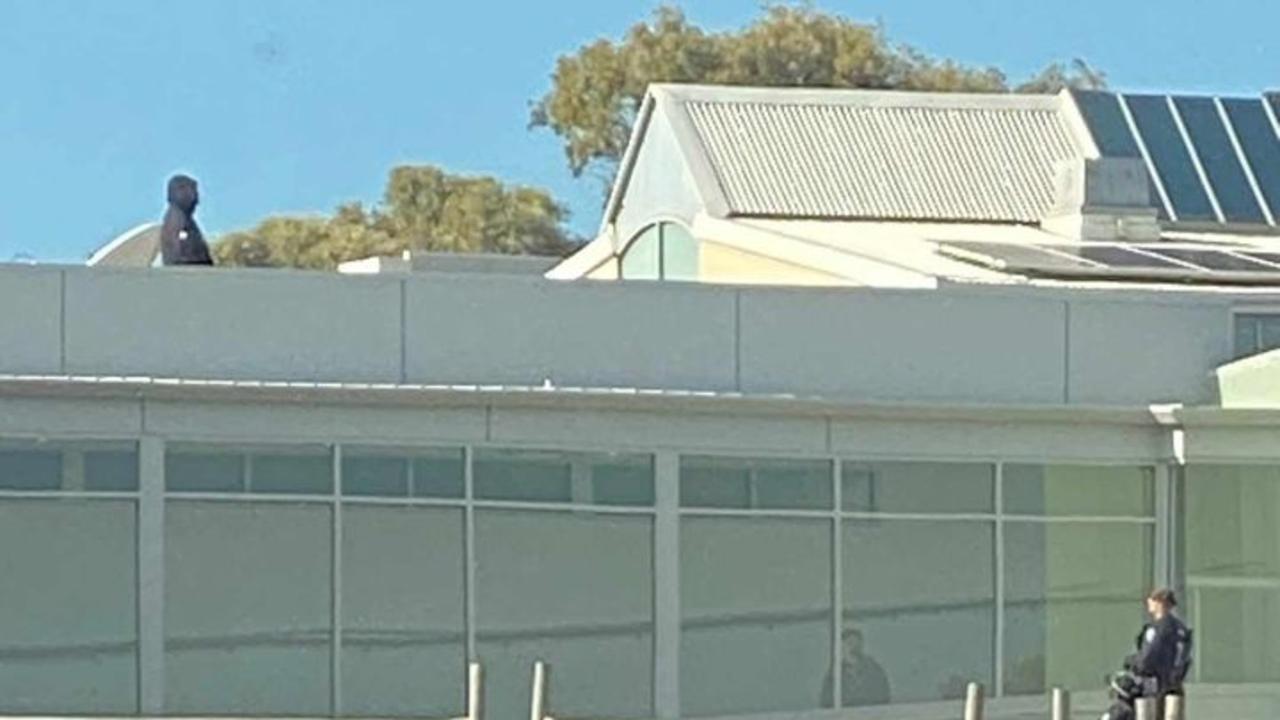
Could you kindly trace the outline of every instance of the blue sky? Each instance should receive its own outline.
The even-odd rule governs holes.
[[[554,58],[600,36],[617,36],[657,4],[609,0],[453,1],[427,0],[227,0],[182,4],[169,0],[2,0],[0,4],[0,262],[19,256],[76,262],[120,231],[160,216],[166,176],[182,169],[200,178],[204,199],[199,215],[208,235],[251,225],[268,214],[325,212],[344,200],[377,201],[388,169],[397,163],[435,163],[457,172],[494,174],[508,181],[545,186],[573,209],[572,229],[585,235],[595,229],[601,200],[599,180],[572,178],[554,135],[527,130],[528,102],[547,90]],[[1016,80],[1054,60],[1083,56],[1121,89],[1255,94],[1280,85],[1280,63],[1275,54],[1280,3],[1270,0],[1070,0],[825,0],[818,8],[884,24],[891,38],[940,56],[1000,67]],[[741,26],[759,13],[759,3],[749,0],[689,0],[681,5],[695,22],[716,30]]]

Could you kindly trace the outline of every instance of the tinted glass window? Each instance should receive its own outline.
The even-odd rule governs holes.
[[[914,513],[988,513],[994,511],[994,465],[975,463],[905,462],[880,462],[874,463],[844,462],[842,469],[842,504],[844,510],[854,512]]]
[[[681,458],[681,506],[686,507],[831,510],[833,503],[832,469],[828,461],[761,459],[686,456]]]

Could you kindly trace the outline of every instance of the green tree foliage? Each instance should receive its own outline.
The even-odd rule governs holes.
[[[230,233],[222,237],[212,249],[217,263],[226,265],[331,269],[342,262],[371,256],[400,254],[403,250],[564,255],[575,245],[562,225],[569,213],[544,190],[506,185],[493,178],[452,175],[432,166],[401,166],[391,171],[381,206],[368,209],[357,203],[340,206],[331,217],[271,217],[250,230]]]
[[[661,6],[649,21],[633,25],[619,41],[600,39],[558,59],[553,75],[553,89],[532,105],[531,126],[548,128],[561,138],[569,165],[576,176],[593,167],[610,177],[627,143],[631,127],[648,84],[656,82],[980,92],[1054,92],[1065,87],[1099,88],[1105,84],[1104,76],[1078,59],[1069,65],[1053,64],[1027,82],[1011,87],[1005,75],[995,68],[967,66],[929,56],[914,48],[889,43],[881,28],[815,10],[807,5],[770,5],[753,23],[734,31],[711,34],[690,23],[679,8]]]

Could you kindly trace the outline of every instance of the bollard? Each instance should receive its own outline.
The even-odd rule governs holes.
[[[983,720],[984,712],[984,696],[982,684],[976,683],[970,683],[967,688],[966,699],[964,713],[964,720]]]
[[[1136,699],[1134,704],[1136,720],[1157,720],[1157,716],[1156,711],[1157,707],[1155,698],[1145,697]]]
[[[482,672],[480,662],[471,662],[468,667],[467,704],[467,720],[482,720]]]
[[[1185,712],[1184,708],[1185,700],[1183,696],[1179,695],[1169,695],[1165,697],[1164,706],[1164,715],[1163,720],[1185,720]]]
[[[1051,716],[1052,720],[1070,720],[1071,715],[1070,706],[1070,698],[1069,693],[1065,688],[1056,687],[1052,689],[1051,704]]]
[[[546,716],[545,708],[546,674],[546,664],[539,660],[534,663],[532,685],[530,713],[530,720],[544,720]]]

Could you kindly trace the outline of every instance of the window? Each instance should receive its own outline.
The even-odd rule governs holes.
[[[332,453],[330,448],[323,446],[307,446],[282,448],[260,447],[237,448],[233,447],[185,445],[179,444],[170,447],[166,455],[166,487],[171,492],[282,494],[294,494],[331,495],[333,486]]]
[[[698,262],[699,252],[697,240],[683,226],[670,222],[661,222],[647,227],[634,237],[624,251],[619,267],[620,278],[627,280],[696,280],[698,276]]]
[[[479,500],[637,506],[652,506],[654,501],[652,462],[651,456],[596,453],[575,453],[556,451],[518,451],[485,449],[476,451],[474,466],[475,497]]]
[[[833,502],[831,463],[824,461],[780,460],[684,456],[681,461],[680,501],[682,507],[830,510]]]
[[[1234,317],[1234,355],[1237,359],[1280,348],[1280,313],[1273,314],[1257,313],[1236,313]]]
[[[1196,632],[1197,662],[1193,669],[1196,679],[1212,683],[1280,683],[1280,467],[1264,465],[1192,465],[1186,467],[1186,515],[1185,522],[1186,612]]]
[[[498,719],[528,714],[530,670],[535,660],[545,660],[550,667],[552,694],[556,716],[629,718],[652,717],[653,617],[653,519],[647,514],[504,510],[487,508],[476,510],[477,653],[485,672],[486,715]]]
[[[170,501],[166,510],[165,557],[165,618],[166,714],[329,715],[332,569],[332,510],[326,503],[176,501]]]
[[[405,497],[459,499],[464,496],[464,455],[462,449],[405,449],[344,447],[342,457],[342,493],[349,496],[386,497]]]
[[[32,499],[0,499],[0,653],[0,713],[34,715],[55,714],[124,715],[137,713],[136,505],[130,500]]]

